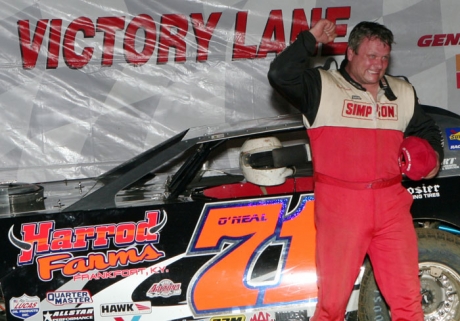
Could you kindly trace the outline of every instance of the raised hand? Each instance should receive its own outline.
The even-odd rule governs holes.
[[[336,30],[336,25],[332,21],[325,19],[321,19],[321,20],[317,22],[313,28],[312,27],[310,31],[315,38],[318,43],[322,43],[325,44],[331,42],[337,37]]]

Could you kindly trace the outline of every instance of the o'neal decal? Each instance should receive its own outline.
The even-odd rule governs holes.
[[[296,305],[316,301],[317,295],[315,257],[315,233],[313,210],[313,195],[303,195],[294,211],[286,213],[291,197],[261,199],[233,202],[207,204],[204,208],[193,237],[187,250],[187,256],[195,256],[209,254],[216,254],[194,275],[188,290],[188,298],[193,312],[197,315],[216,313],[228,313],[237,310],[242,312],[264,307]],[[275,278],[268,282],[251,279],[252,271],[262,251],[272,244],[282,244],[283,248]]]

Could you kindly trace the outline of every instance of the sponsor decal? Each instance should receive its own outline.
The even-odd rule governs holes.
[[[182,294],[181,293],[181,283],[175,283],[168,279],[164,279],[157,283],[154,283],[147,292],[146,295],[151,298],[158,297],[168,297],[178,295]]]
[[[443,161],[442,166],[442,170],[447,170],[458,169],[460,168],[458,164],[456,162],[456,157],[452,157],[454,158],[445,158]]]
[[[454,128],[447,128],[445,129],[449,150],[456,150],[460,149],[460,128],[458,127]]]
[[[55,310],[47,311],[43,313],[43,321],[90,321],[94,320],[94,308],[83,308],[81,309],[77,309]]]
[[[92,303],[93,301],[91,296],[88,290],[82,290],[78,291],[59,291],[47,292],[46,296],[46,300],[50,303],[54,305],[59,306],[67,304],[77,304]]]
[[[390,120],[394,121],[398,120],[398,105],[389,103],[383,104],[377,104],[376,109],[374,115],[374,105],[350,100],[344,100],[344,103],[342,111],[342,115],[343,117],[360,119],[365,120],[372,120],[376,119],[385,120]]]
[[[455,34],[451,33],[449,34],[439,34],[429,35],[431,34],[421,36],[419,39],[417,43],[419,47],[441,46],[445,46],[456,45],[460,44],[460,33]]]
[[[314,199],[312,195],[301,195],[296,206],[290,206],[291,196],[268,198],[218,202],[206,204],[203,210],[187,249],[186,257],[195,256],[212,255],[205,265],[196,272],[187,288],[187,297],[194,316],[215,314],[232,315],[238,306],[238,313],[251,313],[275,306],[296,306],[300,304],[317,302],[317,294],[315,254],[315,245],[316,231],[314,221]],[[281,253],[277,265],[269,278],[255,275],[260,256],[272,246],[279,248]],[[232,223],[232,217],[258,218],[244,222]],[[214,295],[210,300],[210,290],[215,288],[218,281],[219,295]]]
[[[100,313],[102,317],[109,316],[135,315],[142,314],[151,314],[151,301],[140,301],[138,302],[129,302],[121,303],[105,304],[101,304],[100,309]]]
[[[9,241],[20,250],[17,260],[17,266],[29,265],[34,263],[34,258],[37,265],[37,274],[42,281],[49,281],[53,279],[53,273],[59,272],[63,275],[69,277],[94,270],[103,271],[109,269],[147,261],[152,262],[164,257],[165,253],[156,249],[154,245],[159,242],[159,233],[168,220],[164,212],[160,221],[160,211],[146,211],[144,220],[135,222],[126,222],[70,228],[55,228],[55,221],[46,221],[21,224],[21,230],[22,240],[15,236],[12,225],[9,231]],[[75,257],[72,252],[84,252],[85,254]],[[123,249],[113,250],[107,249],[112,246]],[[88,252],[89,249],[98,250],[97,252]],[[143,245],[142,249],[132,245]]]
[[[411,187],[407,188],[408,192],[411,193],[414,199],[432,198],[436,198],[440,197],[440,185],[434,184],[436,185],[428,185],[422,184],[421,186]]]
[[[275,317],[276,321],[305,321],[309,320],[308,315],[306,310],[301,310],[303,311],[298,311],[280,312],[276,312]]]
[[[255,314],[250,318],[250,320],[248,321],[275,321],[275,318],[272,318],[270,314],[266,312],[260,312]]]
[[[254,215],[233,216],[220,218],[218,222],[219,225],[232,224],[242,224],[254,222],[262,222],[266,221],[266,220],[265,214],[258,215],[260,214],[252,214]]]
[[[110,16],[91,18],[82,16],[68,22],[58,17],[43,18],[37,21],[17,20],[19,46],[24,70],[36,68],[39,55],[43,53],[46,57],[46,69],[57,69],[60,63],[72,69],[80,69],[92,62],[100,62],[101,66],[112,67],[114,60],[114,54],[119,52],[126,63],[136,67],[148,63],[167,64],[171,58],[178,64],[194,58],[197,62],[208,60],[210,42],[213,35],[218,33],[219,28],[224,28],[228,22],[221,22],[222,12],[209,12],[205,14],[197,12],[189,15],[178,13],[166,13],[156,18],[144,13],[129,17],[123,16]],[[347,21],[351,16],[351,6],[342,7],[312,8],[310,14],[302,7],[294,9],[290,12],[279,10],[273,10],[268,13],[262,34],[251,44],[246,44],[247,25],[251,25],[250,20],[254,18],[249,11],[238,11],[233,13],[234,24],[235,28],[233,32],[232,60],[243,59],[265,59],[269,53],[279,53],[303,31],[316,24],[322,17],[335,21],[340,20],[336,32],[339,38],[347,36]],[[322,46],[322,56],[345,54],[347,42],[336,41]],[[293,18],[288,20],[291,26],[285,25],[283,18],[288,16]],[[286,39],[284,29],[290,28],[290,38]],[[100,41],[99,45],[94,45],[94,41]],[[251,39],[255,32],[250,30]]]
[[[166,267],[160,267],[154,266],[156,267],[128,269],[108,271],[88,273],[74,275],[73,278],[75,280],[91,280],[108,279],[112,279],[118,277],[128,277],[132,275],[144,275],[148,276],[154,274],[160,274],[170,272]]]
[[[448,34],[437,34],[429,35],[431,34],[421,36],[416,44],[420,47],[428,47],[451,46],[455,46],[460,44],[460,33],[450,33]],[[456,81],[457,89],[460,89],[460,55],[456,55]]]
[[[232,316],[226,316],[214,317],[209,320],[211,321],[245,321],[246,319],[245,315],[236,315]]]
[[[37,296],[29,296],[24,294],[20,297],[12,297],[10,300],[10,313],[14,316],[21,319],[26,319],[31,317],[35,315],[39,312],[40,308],[40,298]]]
[[[109,271],[98,272],[81,274],[74,275],[73,278],[74,281],[79,280],[94,280],[107,279],[111,279],[119,277],[128,277],[132,275],[144,275],[144,270],[145,272],[146,268],[136,268],[134,269],[129,269]]]

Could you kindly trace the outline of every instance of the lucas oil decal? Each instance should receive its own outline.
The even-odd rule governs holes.
[[[40,279],[44,281],[49,281],[53,279],[53,274],[58,272],[65,276],[70,277],[93,270],[103,271],[112,268],[148,261],[153,262],[164,256],[164,252],[157,250],[154,245],[159,242],[159,232],[166,223],[166,216],[164,212],[160,223],[160,211],[146,211],[145,219],[136,223],[132,222],[125,222],[114,224],[107,224],[56,229],[54,220],[22,224],[21,229],[22,239],[17,238],[13,233],[13,226],[11,226],[9,233],[10,242],[20,250],[17,260],[17,266],[33,264],[35,258],[37,263],[37,272]],[[89,249],[98,250],[108,249],[111,245],[122,249],[98,252],[88,252]],[[75,257],[72,252],[82,252],[86,254]],[[132,245],[144,245],[140,250]]]
[[[74,309],[60,310],[48,311],[44,312],[43,317],[43,321],[94,321],[94,308],[88,308],[86,309]]]
[[[25,319],[29,318],[35,315],[39,312],[40,308],[40,301],[39,297],[35,296],[32,297],[24,294],[20,297],[12,297],[10,300],[10,311],[12,315],[18,318]]]

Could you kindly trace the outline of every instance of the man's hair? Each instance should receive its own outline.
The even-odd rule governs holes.
[[[390,48],[394,42],[393,33],[387,28],[383,25],[376,22],[363,21],[357,24],[353,29],[350,34],[348,42],[348,47],[352,49],[356,53],[363,40],[366,38],[369,39],[377,39],[389,46]]]

